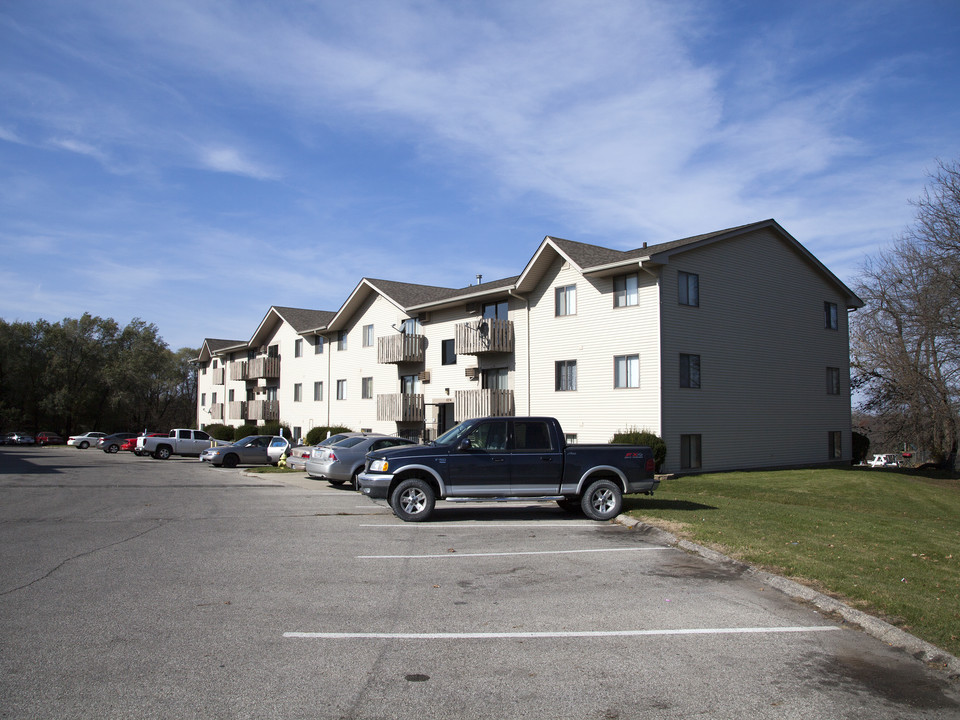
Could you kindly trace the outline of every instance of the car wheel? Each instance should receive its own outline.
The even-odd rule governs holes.
[[[82,450],[85,449],[89,448],[89,442],[85,441],[83,441],[79,443],[77,447]]]
[[[419,478],[410,478],[399,483],[391,494],[390,503],[396,515],[402,520],[409,522],[419,522],[427,520],[434,509],[436,498],[434,491],[427,482]]]
[[[162,460],[166,460],[170,458],[171,454],[171,448],[166,446],[160,446],[154,453],[154,458]]]
[[[566,512],[571,513],[577,513],[581,512],[581,507],[580,502],[576,499],[568,498],[564,498],[556,501],[559,507]]]
[[[591,519],[600,521],[612,519],[618,515],[622,507],[622,494],[619,486],[611,480],[603,479],[594,482],[589,485],[581,500],[581,509]]]
[[[239,460],[238,456],[234,454],[227,454],[223,459],[222,466],[226,468],[236,468],[238,464]]]
[[[340,486],[344,484],[346,481],[341,479],[333,479],[327,478],[328,482],[332,485],[336,486]]]
[[[116,444],[112,444],[108,446],[107,451],[112,454],[117,453],[119,450],[119,446]]]
[[[362,469],[358,469],[353,473],[351,482],[354,489],[358,492],[360,491],[359,480],[359,475]]]

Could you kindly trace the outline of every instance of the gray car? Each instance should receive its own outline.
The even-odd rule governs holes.
[[[357,487],[357,476],[364,468],[365,456],[368,452],[397,446],[415,444],[411,441],[397,436],[370,435],[348,437],[335,444],[323,448],[307,461],[305,468],[309,476],[318,479],[324,479],[335,485],[341,485],[349,480]]]
[[[281,456],[290,450],[290,444],[285,438],[278,436],[259,435],[246,437],[230,445],[221,445],[208,448],[201,452],[200,457],[201,462],[209,462],[213,465],[233,468],[240,464],[255,465],[277,464]]]

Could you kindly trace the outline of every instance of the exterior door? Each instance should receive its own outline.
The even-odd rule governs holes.
[[[562,450],[554,445],[548,424],[540,420],[518,420],[511,421],[513,429],[513,449],[510,460],[512,470],[511,491],[518,495],[558,495],[562,478],[563,460]]]
[[[477,424],[466,438],[470,443],[470,447],[464,450],[454,449],[448,456],[448,496],[475,497],[501,495],[510,490],[510,472],[509,453],[507,449],[507,434],[508,428],[506,420],[491,420]]]

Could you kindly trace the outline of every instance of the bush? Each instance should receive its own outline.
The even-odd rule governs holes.
[[[852,432],[852,459],[854,464],[858,464],[866,460],[870,446],[870,441],[867,436],[857,432]]]
[[[280,422],[268,422],[257,427],[256,434],[263,435],[281,435],[289,440],[292,440],[292,432],[289,426]]]
[[[248,436],[259,434],[256,426],[247,424],[248,425],[242,425],[234,429],[234,435],[233,439],[236,441]]]
[[[234,427],[222,424],[212,424],[204,426],[203,430],[216,440],[225,441],[230,441],[234,440]]]
[[[352,429],[342,426],[319,426],[311,429],[306,436],[306,444],[311,445],[315,445],[325,439],[330,435],[347,432],[352,432]]]
[[[610,442],[614,444],[643,445],[648,446],[652,449],[657,473],[659,472],[666,457],[667,452],[667,448],[665,443],[660,436],[648,430],[642,430],[635,428],[628,428],[628,429],[616,432]]]

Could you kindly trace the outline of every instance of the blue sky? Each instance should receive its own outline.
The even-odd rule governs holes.
[[[271,304],[336,311],[363,276],[454,287],[519,274],[545,234],[626,250],[773,217],[847,283],[854,283],[863,262],[905,229],[935,160],[960,157],[960,1],[840,2],[591,0],[411,1],[6,0],[0,8],[0,318],[57,321],[89,312],[126,323],[135,316],[156,324],[171,348],[198,347],[204,337],[248,340]]]

